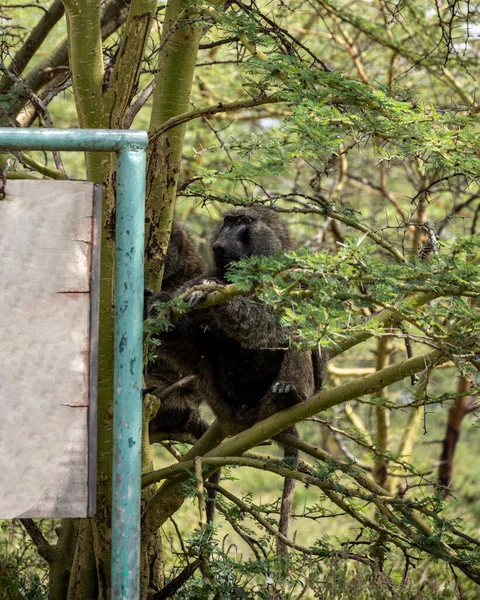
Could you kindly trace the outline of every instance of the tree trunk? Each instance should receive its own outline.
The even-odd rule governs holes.
[[[93,551],[93,546],[92,523],[90,519],[82,519],[79,523],[79,528],[77,541],[73,563],[69,582],[67,600],[83,600],[89,598],[95,599],[98,595],[98,584],[97,569],[95,561],[95,555]]]
[[[383,487],[387,486],[387,476],[388,459],[386,455],[388,450],[390,431],[390,413],[388,408],[384,406],[375,406],[376,420],[376,436],[377,446],[379,454],[375,456],[373,471],[375,481]],[[390,340],[386,337],[380,337],[377,341],[376,371],[380,371],[384,368],[389,365],[392,348]],[[374,396],[378,398],[384,395],[385,390],[383,388]]]
[[[456,398],[449,410],[446,433],[443,443],[438,475],[439,483],[447,489],[453,480],[453,465],[456,446],[460,437],[461,427],[462,422],[467,410],[469,399],[467,394],[471,386],[467,378],[461,375],[458,382],[458,398]]]
[[[153,132],[168,119],[188,111],[196,59],[202,32],[202,24],[192,22],[193,17],[198,17],[197,4],[178,0],[170,0],[167,5],[161,41],[160,45],[162,50],[159,56],[157,81],[153,101],[149,132]],[[147,223],[146,238],[146,260],[145,285],[159,290],[162,281],[164,264],[175,206],[176,193],[186,125],[180,125],[159,137],[150,149],[148,161],[146,219]]]
[[[79,521],[75,519],[62,519],[58,534],[58,541],[56,547],[56,555],[54,560],[49,566],[49,600],[65,600],[68,596],[68,590],[77,542]]]
[[[114,165],[110,156],[90,152],[87,156],[87,176],[90,180],[107,182],[103,203],[101,260],[98,411],[98,468],[97,515],[88,525],[81,523],[68,600],[93,597],[105,600],[110,599],[111,537],[113,358],[114,313],[114,290],[115,184]],[[64,0],[67,17],[70,62],[79,122],[82,127],[121,127],[137,87],[141,61],[150,29],[152,15],[157,3],[152,0],[133,0],[114,68],[105,86],[100,28],[100,8],[98,0]],[[189,24],[193,11],[175,0],[168,3],[163,34],[165,45],[161,52],[156,96],[153,103],[152,124],[153,129],[169,118],[186,111],[188,107],[195,63],[201,32],[200,26]],[[168,242],[185,127],[171,131],[158,145],[169,149],[161,153],[161,163],[150,160],[149,197],[157,199],[157,211],[168,224],[168,230],[163,231],[164,251]],[[156,574],[156,586],[163,581],[158,567],[159,561],[152,558],[152,542],[161,558],[161,548],[154,534],[148,546],[148,558],[142,566],[142,597],[146,596],[152,574]],[[95,559],[96,570],[95,596],[92,578],[92,555]],[[159,204],[165,206],[168,210],[158,211]],[[158,274],[158,262],[152,268]]]

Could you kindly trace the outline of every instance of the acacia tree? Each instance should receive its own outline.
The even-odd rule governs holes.
[[[290,343],[304,348],[318,344],[331,356],[331,385],[319,395],[224,441],[218,422],[185,454],[172,449],[177,464],[154,472],[148,439],[144,434],[144,502],[142,520],[142,598],[166,598],[186,586],[185,597],[220,592],[236,597],[268,575],[265,598],[317,588],[322,561],[353,561],[383,575],[386,587],[393,586],[384,569],[387,556],[404,555],[407,566],[420,556],[439,559],[478,584],[477,540],[440,515],[439,495],[415,494],[416,485],[433,483],[413,465],[413,447],[427,406],[458,396],[452,388],[440,396],[434,389],[440,365],[468,380],[472,396],[476,391],[478,328],[475,299],[478,294],[478,137],[475,133],[474,53],[469,36],[474,16],[468,3],[440,5],[432,12],[428,2],[408,2],[392,7],[385,3],[283,2],[206,4],[171,0],[159,7],[153,0],[54,1],[27,35],[16,29],[21,18],[14,6],[3,31],[2,125],[65,125],[59,106],[63,91],[72,89],[79,127],[126,128],[147,122],[150,136],[147,182],[146,283],[159,289],[174,210],[182,216],[207,203],[216,218],[219,203],[240,204],[261,202],[286,215],[309,246],[291,254],[247,261],[232,272],[232,283],[223,294],[213,293],[203,306],[228,299],[229,295],[252,292],[273,307],[288,331],[295,331]],[[32,520],[23,523],[48,566],[51,599],[110,598],[110,545],[113,359],[113,282],[115,179],[112,158],[94,153],[85,157],[86,178],[104,183],[99,365],[99,436],[97,517],[87,520],[62,522],[53,541]],[[260,507],[220,486],[219,510],[260,561],[232,566],[231,556],[208,538],[212,531],[203,522],[172,566],[158,530],[180,509],[190,489],[185,482],[195,470],[194,491],[202,508],[203,484],[199,474],[226,465],[247,466],[294,478],[318,491],[316,521],[339,511],[361,529],[360,542],[347,537],[339,543],[319,537],[316,541],[282,540],[292,549],[288,559],[271,556],[268,545],[230,515],[247,515],[275,538],[274,507]],[[322,422],[346,457],[306,441],[289,440],[309,456],[295,471],[274,457],[248,452],[255,446],[307,417]],[[69,173],[57,153],[51,165],[23,152],[7,176],[65,178]],[[414,379],[404,409],[409,409],[402,439],[393,439],[390,418],[399,406],[394,383]],[[366,398],[374,408],[373,429],[365,426],[362,406],[351,403]],[[155,408],[146,397],[144,432]],[[41,58],[35,56],[43,41],[55,40]],[[196,217],[197,232],[205,227],[205,212]],[[58,36],[65,12],[66,38]],[[234,567],[236,576],[229,580],[224,574]],[[200,566],[203,577],[192,577]],[[164,326],[162,317],[152,327]]]

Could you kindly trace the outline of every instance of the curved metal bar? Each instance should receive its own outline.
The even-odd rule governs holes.
[[[112,599],[138,600],[140,594],[140,528],[142,380],[143,275],[146,150],[149,135],[144,131],[127,131],[123,130],[0,128],[0,150],[73,150],[117,152],[116,250],[114,376],[114,446],[112,524]]]
[[[148,144],[148,134],[144,131],[109,130],[95,129],[55,129],[51,128],[45,129],[19,128],[0,128],[0,150],[63,150],[72,151],[76,150],[114,152],[120,152],[126,149],[145,149]]]

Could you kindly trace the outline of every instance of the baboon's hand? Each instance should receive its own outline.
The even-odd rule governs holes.
[[[163,303],[167,302],[172,299],[169,294],[165,292],[160,292],[154,293],[150,288],[144,288],[144,302],[143,319],[154,318],[158,315],[157,303]],[[170,319],[170,311],[166,316]]]
[[[213,290],[195,290],[190,294],[183,300],[188,304],[190,308],[193,308],[208,296],[208,294]],[[205,285],[216,286],[218,287],[218,282],[212,280],[204,279],[201,285]]]
[[[271,391],[274,396],[275,400],[279,407],[284,408],[290,407],[303,401],[303,399],[297,391],[296,387],[292,383],[285,381],[277,381],[271,386]]]

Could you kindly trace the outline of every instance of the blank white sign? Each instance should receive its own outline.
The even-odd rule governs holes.
[[[5,197],[0,204],[0,518],[29,517],[85,517],[94,514],[96,377],[98,284],[97,214],[100,203],[94,184],[83,181],[7,181]]]

